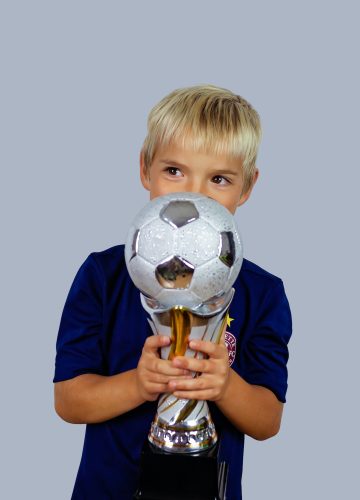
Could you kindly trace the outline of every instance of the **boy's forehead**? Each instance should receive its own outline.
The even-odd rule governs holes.
[[[233,168],[237,169],[242,167],[242,162],[240,158],[236,158],[225,154],[218,154],[213,151],[208,149],[204,150],[203,148],[197,150],[191,143],[187,143],[185,139],[183,142],[177,141],[173,141],[169,144],[159,145],[156,149],[154,157],[154,161],[157,161],[167,163],[171,161],[176,162],[185,166],[194,162],[199,163],[205,162],[206,163],[220,168]]]

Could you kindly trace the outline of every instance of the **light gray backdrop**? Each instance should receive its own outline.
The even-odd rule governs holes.
[[[227,87],[249,99],[262,116],[264,136],[258,163],[262,175],[249,202],[237,214],[248,258],[283,278],[292,308],[294,324],[289,371],[289,392],[280,435],[265,442],[246,441],[243,487],[245,500],[272,499],[283,500],[358,498],[358,430],[359,240],[358,200],[359,182],[359,11],[355,2],[309,1],[297,2],[173,1],[8,1],[0,3],[1,91],[1,305],[1,436],[2,474],[0,497],[7,500],[28,498],[59,500],[69,499],[80,458],[84,427],[64,423],[54,413],[52,381],[56,336],[63,305],[75,273],[88,254],[123,242],[130,220],[148,199],[138,180],[138,154],[145,133],[147,112],[158,100],[175,88],[207,82]]]

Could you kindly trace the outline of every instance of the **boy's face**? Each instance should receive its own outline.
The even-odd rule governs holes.
[[[201,193],[214,199],[227,208],[230,212],[234,214],[238,206],[242,205],[250,196],[252,188],[243,194],[242,164],[240,160],[235,160],[223,155],[217,155],[197,152],[180,147],[174,143],[170,145],[158,148],[149,170],[146,173],[142,153],[140,157],[140,173],[143,186],[150,191],[150,199],[170,193],[177,192],[190,192]],[[257,170],[253,185],[254,185],[258,176]]]

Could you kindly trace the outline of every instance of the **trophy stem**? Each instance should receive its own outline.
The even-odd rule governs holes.
[[[157,413],[152,423],[148,438],[151,444],[166,452],[192,454],[209,450],[216,444],[218,440],[214,424],[211,418],[207,402],[202,400],[189,400],[175,397],[172,393],[164,393],[159,400]],[[204,357],[203,353],[191,350],[189,346],[189,339],[199,339],[219,343],[222,334],[226,326],[228,311],[232,296],[222,310],[211,316],[199,315],[183,306],[177,306],[165,311],[159,311],[151,309],[143,298],[143,305],[151,317],[150,324],[155,334],[163,333],[168,331],[172,340],[171,345],[162,349],[162,358],[170,360],[177,356],[186,356],[200,359]],[[199,373],[193,372],[192,377],[198,377]]]
[[[193,316],[191,312],[185,308],[181,306],[176,306],[170,309],[171,335],[171,341],[172,341],[169,355],[168,359],[171,360],[177,356],[184,356],[188,346],[188,341],[190,336],[192,325],[192,318]]]

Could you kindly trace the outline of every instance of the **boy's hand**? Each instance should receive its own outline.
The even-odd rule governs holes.
[[[174,367],[197,372],[201,375],[191,379],[190,378],[174,380],[169,381],[169,388],[177,398],[218,401],[222,396],[227,386],[229,377],[229,368],[228,353],[223,334],[219,344],[215,344],[209,341],[195,340],[190,341],[189,347],[195,351],[199,351],[209,356],[208,359],[198,359],[180,356],[173,359],[172,363]]]
[[[158,352],[159,348],[166,346],[170,344],[170,336],[153,335],[146,339],[136,371],[137,386],[141,396],[148,401],[153,401],[157,399],[161,393],[169,392],[169,388],[168,383],[175,378],[189,376],[188,370],[176,367],[169,361],[161,359]]]

